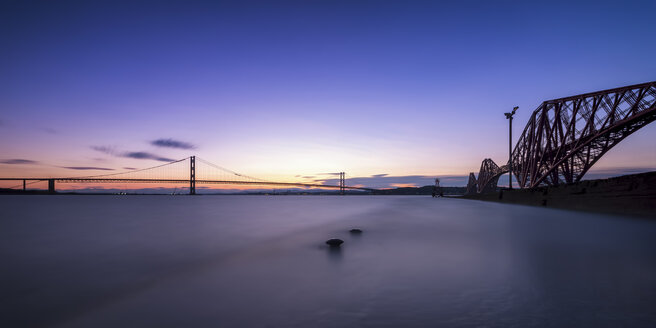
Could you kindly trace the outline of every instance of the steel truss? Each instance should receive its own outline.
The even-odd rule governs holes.
[[[580,181],[592,166],[607,152],[625,138],[639,129],[656,120],[656,81],[646,83],[551,100],[543,102],[532,114],[512,153],[513,161],[513,172],[521,188],[531,188],[543,185],[556,185]],[[507,164],[499,168],[491,159],[484,159],[477,180],[471,173],[467,192],[475,190],[480,193],[494,190],[500,175],[508,172]]]

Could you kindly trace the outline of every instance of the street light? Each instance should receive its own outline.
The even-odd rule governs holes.
[[[512,172],[513,167],[512,156],[512,122],[514,114],[515,114],[519,107],[515,106],[512,111],[513,112],[508,113],[504,113],[506,117],[509,121],[509,189],[512,189],[512,178],[513,170]]]

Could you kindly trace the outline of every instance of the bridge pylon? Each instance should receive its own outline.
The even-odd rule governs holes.
[[[48,179],[48,193],[50,194],[54,194],[56,193],[55,184],[55,179]],[[25,185],[25,183],[23,184]],[[23,187],[25,188],[25,186]]]
[[[345,186],[346,188],[345,179],[345,172],[340,172],[339,174],[340,178],[339,183],[340,195],[344,195],[345,193]]]
[[[196,167],[195,162],[195,156],[190,156],[190,178],[189,182],[190,184],[190,189],[189,194],[191,195],[195,195],[196,193],[195,187],[196,183],[195,170]]]

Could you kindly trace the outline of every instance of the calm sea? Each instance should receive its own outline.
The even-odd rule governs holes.
[[[656,221],[551,209],[422,196],[59,196],[0,196],[0,327],[475,327],[656,327]],[[331,249],[323,242],[332,237],[344,239],[341,249]],[[350,228],[362,228],[362,235],[350,235]]]

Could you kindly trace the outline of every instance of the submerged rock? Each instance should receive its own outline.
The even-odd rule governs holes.
[[[361,229],[357,228],[354,228],[348,231],[352,234],[361,234],[363,231]]]
[[[339,247],[343,242],[343,240],[336,238],[332,238],[328,240],[327,239],[326,244],[327,244],[332,247]]]

